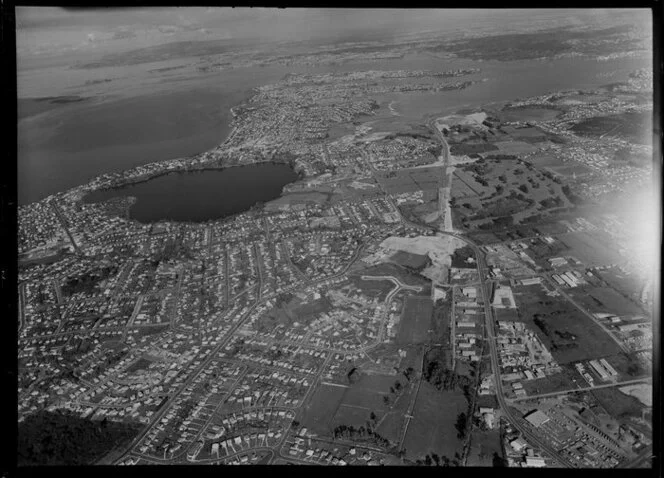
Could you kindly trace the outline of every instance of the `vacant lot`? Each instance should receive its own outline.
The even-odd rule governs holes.
[[[535,331],[556,360],[561,364],[590,359],[597,357],[617,354],[620,350],[618,346],[609,335],[590,319],[580,312],[571,304],[560,297],[553,297],[547,296],[541,287],[521,287],[513,289],[519,315],[519,320],[524,322]]]
[[[574,368],[571,366],[563,366],[563,371],[559,373],[551,375],[541,379],[530,380],[522,382],[524,388],[528,395],[535,395],[574,389],[587,386],[585,380],[578,374]]]
[[[459,413],[466,413],[467,403],[461,392],[439,391],[433,386],[427,382],[422,382],[415,405],[413,414],[414,418],[410,422],[404,443],[407,458],[412,460],[421,459],[428,454],[434,453],[452,459],[455,453],[460,451],[460,442],[457,437],[457,432],[455,425]]]
[[[624,315],[638,315],[643,314],[643,310],[638,307],[620,294],[611,288],[605,287],[596,287],[592,288],[586,288],[582,291],[572,288],[569,292],[572,297],[582,305],[592,312],[601,312],[610,313],[621,316]]]
[[[302,424],[313,432],[322,435],[328,435],[332,433],[331,418],[335,415],[344,395],[346,388],[322,384],[314,394],[309,402],[304,408],[304,414],[302,420]]]
[[[432,326],[433,303],[430,298],[426,297],[411,296],[406,299],[405,306],[400,320],[399,329],[396,340],[398,344],[412,344],[423,343],[427,341],[429,337],[429,330]]]

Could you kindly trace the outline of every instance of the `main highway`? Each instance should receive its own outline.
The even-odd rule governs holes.
[[[464,242],[473,249],[476,257],[479,275],[480,287],[483,293],[485,317],[486,338],[489,348],[492,367],[494,374],[497,400],[501,409],[501,413],[515,429],[517,429],[530,444],[539,448],[565,467],[573,466],[568,460],[561,456],[550,446],[541,439],[533,434],[520,423],[520,417],[516,417],[505,398],[500,375],[500,365],[495,335],[493,313],[490,303],[492,291],[492,283],[486,280],[488,273],[484,255],[477,244],[469,238],[454,232],[440,230],[432,226],[419,225],[407,220],[406,222],[421,229],[427,229],[436,233],[454,237]],[[450,159],[449,147],[442,134],[432,121],[431,126],[436,133],[443,146],[442,152],[444,161],[443,174],[445,174]]]

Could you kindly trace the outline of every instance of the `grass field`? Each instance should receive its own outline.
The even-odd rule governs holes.
[[[452,459],[455,453],[460,451],[460,442],[457,437],[456,423],[458,414],[466,413],[467,403],[461,392],[440,392],[427,382],[422,382],[415,405],[413,413],[414,418],[410,422],[404,443],[407,458],[412,460],[421,459],[428,454],[435,453]]]
[[[380,420],[377,430],[380,435],[394,443],[398,443],[401,437],[400,435],[405,415],[408,409],[411,395],[413,393],[413,389],[405,384],[405,390],[396,401],[392,403],[391,407]]]
[[[622,392],[616,387],[593,390],[592,393],[606,411],[612,416],[618,418],[626,418],[629,416],[641,417],[641,411],[644,407],[637,398],[626,394]]]
[[[430,298],[424,297],[411,296],[406,299],[405,306],[402,314],[396,341],[399,344],[406,344],[425,343],[429,338],[429,330],[432,326],[433,304]]]
[[[358,382],[347,388],[339,388],[344,391],[338,403],[338,407],[334,413],[328,415],[328,420],[333,417],[330,423],[333,428],[339,425],[365,425],[370,416],[371,412],[374,412],[378,420],[388,411],[389,405],[385,403],[383,397],[387,395],[393,400],[396,395],[391,392],[390,387],[394,387],[397,381],[405,388],[407,384],[406,378],[402,375],[370,375],[364,374]]]
[[[331,418],[334,417],[342,401],[346,388],[322,384],[314,394],[309,402],[304,408],[304,414],[302,420],[302,425],[310,429],[311,431],[320,435],[328,435],[332,433]]]

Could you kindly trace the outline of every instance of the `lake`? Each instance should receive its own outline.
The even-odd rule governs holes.
[[[285,164],[267,162],[221,169],[187,172],[176,172],[165,174],[149,180],[114,189],[95,191],[84,197],[84,203],[100,202],[116,197],[132,196],[138,198],[129,211],[131,218],[143,223],[149,223],[165,220],[188,222],[203,222],[219,219],[246,211],[259,202],[265,202],[279,197],[284,186],[297,180],[298,176],[291,167]]]

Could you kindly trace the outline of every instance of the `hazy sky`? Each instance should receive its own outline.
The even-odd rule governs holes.
[[[17,7],[16,12],[17,34],[17,52],[20,57],[40,57],[75,53],[79,55],[100,54],[175,41],[213,39],[259,39],[269,41],[302,41],[355,39],[360,35],[393,35],[426,31],[439,31],[451,34],[454,30],[467,32],[490,29],[496,32],[536,28],[550,28],[562,25],[608,25],[623,15],[641,22],[648,18],[648,10],[634,11],[602,10],[467,10],[379,9],[375,10],[341,9],[194,8],[190,7],[148,8],[67,9],[56,7]]]

